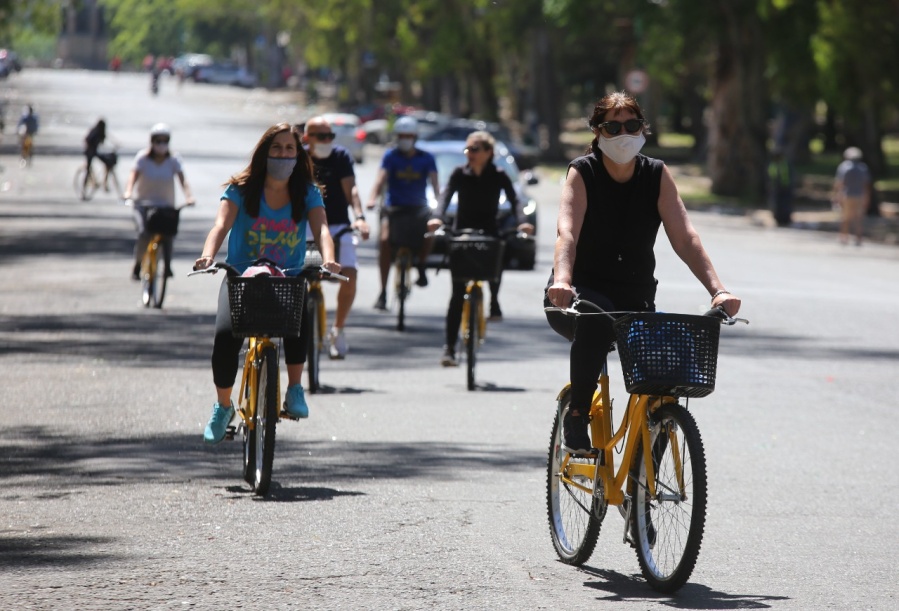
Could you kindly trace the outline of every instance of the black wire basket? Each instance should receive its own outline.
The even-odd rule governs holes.
[[[255,277],[232,277],[228,279],[229,301],[233,335],[237,337],[265,336],[272,337],[296,337],[300,335],[301,319],[306,287],[305,279],[297,277],[279,277],[257,276]]]
[[[454,281],[478,280],[483,281],[498,281],[502,270],[504,247],[504,241],[488,236],[466,235],[451,239],[448,245],[449,251],[449,265],[452,277]]]
[[[713,392],[715,386],[720,326],[720,321],[714,317],[661,313],[635,313],[616,319],[614,328],[627,391],[632,394],[681,397],[704,397]]]

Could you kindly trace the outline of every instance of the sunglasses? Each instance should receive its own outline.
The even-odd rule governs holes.
[[[314,138],[319,141],[333,141],[337,135],[334,133],[329,133],[312,133],[308,135]]]
[[[485,146],[473,145],[475,146],[470,146],[465,148],[463,152],[467,152],[476,153],[482,151],[487,151],[491,150],[487,147]]]
[[[154,138],[150,141],[152,141],[152,143],[169,143],[169,138]]]
[[[634,134],[639,132],[645,123],[645,121],[641,119],[630,119],[623,122],[617,121],[610,121],[602,123],[596,126],[597,129],[605,128],[606,132],[611,135],[619,135],[623,126],[628,134]]]

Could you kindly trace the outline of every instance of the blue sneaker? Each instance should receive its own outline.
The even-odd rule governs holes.
[[[235,410],[232,404],[226,407],[217,402],[213,405],[213,411],[209,421],[204,431],[204,441],[209,444],[216,444],[221,442],[224,438],[227,432],[227,428],[235,414]]]
[[[299,419],[309,417],[309,410],[305,399],[304,390],[301,384],[296,384],[288,387],[286,394],[284,407],[286,412],[290,417]]]

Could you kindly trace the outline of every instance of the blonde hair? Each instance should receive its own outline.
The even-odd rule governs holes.
[[[466,146],[470,143],[483,142],[489,149],[494,150],[496,141],[494,137],[489,132],[482,130],[478,130],[469,134],[466,139]]]

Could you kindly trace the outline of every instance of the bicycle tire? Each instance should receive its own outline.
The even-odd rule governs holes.
[[[396,265],[396,288],[398,308],[397,319],[397,331],[404,331],[406,327],[405,322],[405,306],[406,300],[411,290],[410,275],[411,277],[411,260],[408,254],[403,254],[398,257]]]
[[[255,482],[256,458],[256,445],[254,431],[249,429],[244,421],[242,424],[244,441],[244,462],[243,477],[246,482],[252,486]],[[249,407],[250,386],[248,383],[244,390],[244,405]],[[244,367],[251,366],[246,363]]]
[[[97,182],[92,172],[87,178],[85,183],[87,172],[86,166],[81,166],[76,172],[74,179],[73,185],[76,195],[83,201],[89,201],[95,193],[98,187]]]
[[[703,536],[707,505],[707,484],[706,461],[700,433],[692,414],[683,406],[671,403],[660,408],[651,416],[650,431],[657,498],[649,498],[641,443],[631,468],[631,478],[634,484],[630,521],[631,537],[635,544],[638,560],[645,579],[657,591],[668,593],[676,591],[686,583],[697,562]],[[670,441],[672,435],[676,441],[676,447],[683,473],[684,485],[683,494],[680,493],[675,470],[675,458]]]
[[[562,463],[567,453],[562,450],[562,423],[565,415],[570,407],[570,391],[566,391],[560,398],[549,444],[547,472],[547,509],[550,533],[556,553],[563,562],[572,565],[581,565],[589,559],[593,552],[597,543],[602,522],[605,516],[607,504],[601,490],[598,495],[585,492],[562,481]],[[596,459],[589,457],[571,457],[569,464],[595,464]],[[589,478],[578,477],[579,482],[593,490],[593,482]]]
[[[466,345],[467,375],[467,387],[469,391],[476,390],[476,385],[475,372],[478,348],[480,343],[480,328],[479,312],[482,316],[483,297],[480,288],[475,286],[467,293],[465,297],[468,302],[467,315],[468,313],[468,321],[465,340]]]
[[[256,410],[253,429],[255,452],[255,463],[253,489],[258,496],[265,496],[268,492],[271,482],[275,445],[276,428],[280,412],[278,385],[278,354],[275,348],[270,346],[262,349],[259,359],[256,395]]]
[[[320,389],[320,360],[322,344],[322,339],[320,331],[320,305],[322,301],[320,290],[310,289],[306,294],[305,305],[306,309],[305,314],[308,318],[307,355],[306,366],[309,392],[315,395]]]
[[[142,302],[145,307],[161,308],[165,297],[167,284],[167,268],[164,262],[159,262],[159,252],[162,247],[161,242],[155,242],[151,241],[142,260],[140,273],[142,290]]]

